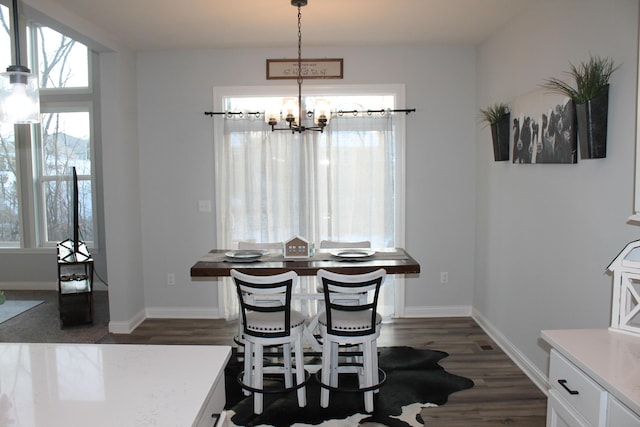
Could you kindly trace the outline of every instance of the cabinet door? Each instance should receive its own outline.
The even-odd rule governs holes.
[[[570,406],[560,395],[557,391],[553,389],[549,391],[547,407],[547,427],[590,427],[592,426],[588,423],[578,414]]]
[[[614,398],[610,397],[609,401],[607,419],[607,426],[614,427],[640,427],[640,418],[626,407]]]

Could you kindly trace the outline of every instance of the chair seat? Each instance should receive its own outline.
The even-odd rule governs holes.
[[[246,325],[247,329],[258,332],[280,332],[285,330],[284,320],[282,314],[278,312],[274,313],[264,312],[247,312]],[[305,319],[302,313],[295,310],[291,310],[290,326],[292,330],[300,327],[304,325]]]
[[[370,312],[366,311],[344,312],[346,311],[335,311],[332,316],[333,329],[343,331],[353,331],[366,330],[371,328],[371,316]],[[326,312],[323,312],[319,317],[318,323],[325,328],[327,325],[327,319]],[[376,312],[376,319],[375,321],[377,327],[382,323],[382,318],[380,314]]]

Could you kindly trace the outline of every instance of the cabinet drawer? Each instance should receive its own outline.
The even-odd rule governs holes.
[[[553,348],[551,351],[549,381],[552,388],[558,391],[558,395],[563,399],[589,422],[594,427],[605,426],[607,395],[606,391],[556,351]]]

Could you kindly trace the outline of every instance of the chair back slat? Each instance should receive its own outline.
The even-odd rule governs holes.
[[[233,269],[231,275],[234,281],[240,306],[240,313],[242,317],[243,331],[247,335],[259,337],[284,337],[290,335],[291,323],[291,307],[292,289],[298,278],[297,274],[292,271],[276,275],[266,276],[254,276],[245,274]],[[255,330],[250,328],[246,317],[252,313],[281,313],[282,319],[282,330]]]
[[[382,269],[369,273],[354,275],[347,275],[335,273],[320,269],[317,274],[323,289],[327,324],[327,332],[332,335],[343,336],[356,336],[372,334],[376,329],[377,306],[380,288],[386,275],[386,271]],[[351,313],[358,312],[368,312],[370,321],[364,329],[353,330],[335,329],[334,320],[341,312]]]

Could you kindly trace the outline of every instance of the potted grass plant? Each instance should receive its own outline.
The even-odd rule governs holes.
[[[555,78],[547,79],[541,86],[552,92],[565,95],[572,99],[576,107],[577,127],[581,158],[585,159],[606,158],[606,148],[608,113],[608,105],[609,83],[612,74],[617,68],[612,59],[590,56],[589,60],[576,66],[570,63],[570,71],[565,73],[572,79],[575,86],[560,79]]]
[[[510,109],[507,103],[498,102],[489,106],[484,109],[480,109],[479,117],[481,122],[485,122],[490,126],[491,130],[493,144],[494,156],[494,161],[504,161],[509,160],[509,142],[510,120]]]

